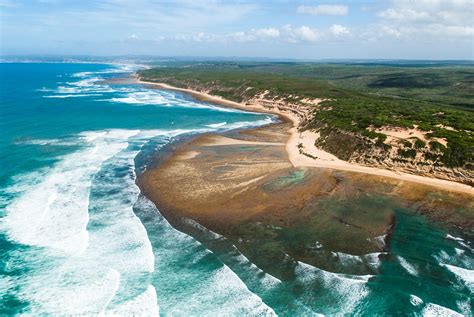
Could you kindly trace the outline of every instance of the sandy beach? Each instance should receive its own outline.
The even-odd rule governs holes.
[[[319,134],[309,131],[299,132],[298,128],[301,122],[300,116],[289,109],[274,108],[270,109],[259,104],[243,104],[224,99],[224,98],[193,90],[171,86],[167,84],[142,81],[137,78],[137,83],[152,85],[160,89],[165,89],[178,91],[188,93],[202,101],[214,102],[221,105],[249,111],[274,114],[291,122],[293,126],[288,129],[289,137],[285,147],[288,154],[289,160],[294,167],[306,167],[327,168],[392,178],[403,181],[417,183],[436,187],[445,190],[465,193],[474,195],[474,187],[456,182],[442,179],[405,173],[400,171],[364,166],[346,162],[329,153],[314,146]]]

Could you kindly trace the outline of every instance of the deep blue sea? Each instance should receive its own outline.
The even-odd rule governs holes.
[[[191,134],[263,125],[277,119],[265,115],[253,114],[197,101],[185,94],[114,82],[107,79],[130,75],[138,66],[124,65],[57,63],[3,63],[0,69],[0,315],[32,314],[53,315],[92,315],[96,314],[190,316],[264,316],[277,314],[292,316],[341,313],[346,314],[369,315],[373,312],[405,311],[417,315],[472,315],[473,268],[472,247],[464,241],[428,224],[421,218],[401,216],[392,238],[392,261],[372,259],[379,273],[376,277],[332,273],[301,263],[297,267],[295,281],[283,282],[262,271],[235,250],[226,255],[234,265],[225,265],[221,258],[193,238],[172,228],[151,202],[142,195],[135,183],[137,172],[145,168],[152,155],[174,140]],[[347,261],[362,261],[358,257],[346,255]]]

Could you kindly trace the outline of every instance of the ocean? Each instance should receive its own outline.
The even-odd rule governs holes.
[[[421,217],[399,210],[397,227],[392,236],[390,254],[383,257],[368,255],[379,274],[358,276],[325,271],[301,262],[297,266],[294,281],[282,281],[259,269],[234,247],[220,252],[213,252],[194,238],[173,228],[135,184],[137,174],[146,169],[155,154],[172,142],[194,134],[260,126],[276,121],[276,117],[230,109],[197,100],[183,93],[159,90],[114,79],[128,76],[140,66],[132,65],[66,63],[1,63],[0,68],[0,266],[0,315],[34,314],[57,315],[96,314],[190,316],[243,316],[290,315],[400,313],[418,315],[472,315],[474,276],[473,250],[470,242],[450,234]],[[209,238],[219,242],[223,237],[209,231]],[[346,254],[347,261],[359,262],[361,258]]]

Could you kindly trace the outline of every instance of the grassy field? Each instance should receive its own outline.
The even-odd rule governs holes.
[[[474,64],[468,64],[374,64],[266,63],[251,63],[211,62],[189,63],[182,62],[171,66],[159,67],[141,71],[139,75],[147,80],[167,82],[174,85],[184,87],[204,87],[213,94],[237,101],[244,101],[268,89],[270,96],[284,97],[289,102],[296,102],[302,98],[328,98],[321,107],[315,108],[315,118],[304,128],[320,130],[323,135],[345,134],[360,135],[374,140],[376,145],[384,148],[385,135],[370,130],[384,126],[405,127],[410,128],[416,125],[422,130],[429,131],[428,137],[446,138],[448,142],[446,147],[434,141],[424,145],[418,141],[400,153],[400,157],[411,157],[416,150],[425,146],[433,151],[426,157],[449,167],[463,167],[473,170],[474,135]]]

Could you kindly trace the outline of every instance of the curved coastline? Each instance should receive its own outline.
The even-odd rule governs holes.
[[[306,154],[298,148],[300,144],[309,139],[314,140],[317,134],[310,132],[299,132],[298,129],[300,122],[300,117],[290,110],[283,111],[276,108],[271,110],[265,108],[261,105],[257,104],[252,104],[248,105],[228,100],[218,96],[185,88],[181,88],[162,83],[144,81],[135,76],[137,83],[155,86],[156,88],[183,92],[191,95],[197,99],[203,101],[212,102],[224,106],[252,112],[275,114],[284,121],[291,122],[292,126],[288,131],[289,137],[285,146],[289,160],[294,167],[311,167],[332,169],[379,176],[436,187],[443,190],[457,192],[474,195],[474,187],[469,185],[443,179],[406,173],[404,172],[360,165],[346,162],[325,151],[314,147],[310,155]],[[318,155],[311,155],[314,153]]]
[[[151,201],[174,228],[191,236],[217,255],[222,262],[233,270],[249,289],[277,313],[301,314],[300,303],[317,312],[331,314],[335,302],[340,311],[353,311],[354,307],[345,307],[345,303],[371,303],[374,295],[384,299],[386,291],[380,294],[374,285],[389,285],[394,278],[406,277],[403,270],[419,273],[411,267],[420,268],[420,274],[416,276],[417,282],[430,275],[423,264],[432,259],[423,256],[424,252],[433,247],[451,243],[450,237],[469,241],[474,223],[471,193],[460,190],[441,190],[424,182],[411,182],[381,175],[308,164],[312,159],[299,152],[298,143],[306,136],[297,131],[298,121],[289,114],[250,107],[198,92],[153,83],[157,88],[174,90],[192,94],[195,98],[243,110],[277,114],[283,121],[263,126],[222,132],[205,133],[171,143],[153,159],[153,165],[136,178],[142,194]],[[407,240],[406,231],[416,233],[421,245]],[[259,279],[278,281],[277,288],[267,288]],[[336,287],[312,288],[329,279]],[[291,145],[295,148],[296,161],[288,150]],[[326,298],[330,298],[331,306],[323,305]],[[301,293],[291,292],[294,288],[302,289]],[[414,266],[407,266],[411,261],[415,261]],[[325,159],[331,163],[329,154]],[[308,280],[309,275],[316,279]]]

